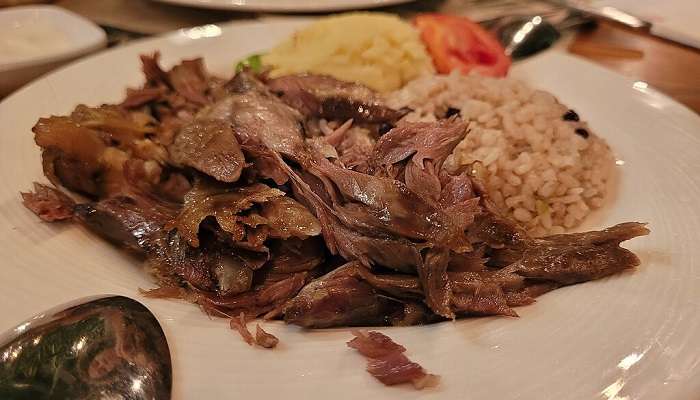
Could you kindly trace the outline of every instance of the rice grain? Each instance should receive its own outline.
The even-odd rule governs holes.
[[[457,147],[447,163],[448,167],[456,168],[479,160],[484,166],[487,190],[495,203],[534,235],[561,233],[580,224],[591,211],[602,206],[606,193],[606,186],[614,167],[614,156],[604,140],[594,134],[582,119],[570,117],[572,111],[547,92],[534,89],[518,80],[481,77],[477,75],[460,75],[456,73],[449,75],[428,76],[414,80],[388,96],[388,103],[394,108],[408,107],[414,110],[404,118],[409,121],[433,121],[443,117],[448,107],[460,110],[461,117],[470,121],[470,133]],[[588,133],[587,138],[575,132],[582,129]]]

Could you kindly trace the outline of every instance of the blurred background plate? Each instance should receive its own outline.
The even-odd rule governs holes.
[[[599,218],[590,220],[587,229],[632,220],[649,221],[652,234],[624,244],[639,255],[643,263],[636,271],[561,289],[538,298],[538,303],[517,309],[521,318],[477,318],[426,326],[381,329],[407,348],[409,357],[443,378],[439,388],[418,392],[407,386],[386,388],[365,372],[366,361],[344,344],[351,337],[349,329],[307,331],[275,321],[264,325],[282,340],[273,352],[248,347],[224,320],[207,318],[197,307],[183,302],[143,298],[137,290],[154,286],[138,261],[77,225],[45,224],[21,205],[19,191],[30,189],[32,180],[44,181],[39,152],[30,129],[41,116],[68,114],[79,102],[91,105],[121,101],[127,86],[138,86],[143,82],[138,55],[160,50],[166,67],[181,59],[203,56],[210,71],[229,77],[237,60],[272,47],[305,23],[297,21],[235,23],[184,30],[153,39],[139,41],[86,58],[26,86],[0,104],[0,286],[0,331],[8,329],[32,314],[78,297],[104,293],[122,294],[143,302],[158,317],[168,338],[173,358],[173,387],[175,399],[259,398],[314,399],[564,399],[571,400],[692,399],[700,392],[700,248],[696,241],[700,225],[697,201],[700,196],[700,116],[639,81],[630,80],[593,64],[553,51],[515,65],[513,75],[556,95],[589,122],[592,129],[608,141],[622,162],[616,199]]]
[[[102,29],[90,21],[74,13],[59,7],[48,5],[38,5],[34,6],[24,6],[0,9],[0,98],[36,77],[80,56],[87,54],[105,46],[107,37]]]
[[[359,9],[367,9],[387,6],[412,2],[413,0],[153,0],[159,2],[194,7],[224,10],[241,11],[276,12],[285,12],[294,13],[344,11]]]

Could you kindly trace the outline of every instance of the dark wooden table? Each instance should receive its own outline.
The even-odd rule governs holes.
[[[688,47],[656,37],[646,33],[629,29],[613,23],[601,21],[595,30],[578,33],[568,50],[571,53],[591,60],[628,76],[645,82],[685,105],[700,114],[700,50]]]

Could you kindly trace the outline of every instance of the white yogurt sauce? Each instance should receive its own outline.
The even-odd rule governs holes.
[[[61,52],[69,47],[69,39],[66,33],[50,22],[39,19],[29,19],[22,21],[18,21],[0,27],[0,64],[18,62],[53,54]]]

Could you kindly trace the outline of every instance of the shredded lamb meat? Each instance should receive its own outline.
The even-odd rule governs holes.
[[[42,219],[47,222],[53,222],[71,219],[74,214],[74,208],[75,204],[73,200],[63,193],[49,186],[38,183],[34,183],[34,188],[33,192],[21,193],[24,205]]]
[[[252,346],[256,341],[252,334],[248,329],[245,315],[242,311],[238,316],[230,319],[230,325],[231,329],[237,330],[245,342]]]
[[[282,100],[306,115],[342,120],[353,119],[358,122],[381,123],[385,122],[394,123],[406,114],[408,110],[394,110],[384,105],[377,94],[370,89],[362,85],[340,81],[329,76],[306,74],[284,76],[270,80],[267,84],[273,92],[280,93]]]
[[[256,329],[255,340],[256,344],[262,347],[270,349],[276,347],[280,340],[275,336],[267,332],[258,324],[256,324]]]
[[[273,348],[278,340],[258,327],[255,337],[246,329],[246,318],[278,319],[307,328],[427,324],[461,317],[489,315],[518,316],[513,308],[533,303],[539,295],[562,286],[598,279],[638,265],[640,260],[620,243],[649,232],[644,223],[628,222],[600,231],[532,238],[515,222],[504,218],[488,196],[475,165],[449,172],[442,166],[455,147],[468,133],[468,122],[456,116],[430,123],[396,123],[406,110],[391,110],[368,88],[315,75],[296,75],[268,80],[243,70],[228,81],[209,75],[200,59],[186,60],[168,70],[160,68],[157,54],[140,57],[146,81],[141,88],[131,88],[121,105],[79,106],[69,115],[41,118],[33,128],[35,141],[41,149],[44,173],[52,184],[84,196],[85,200],[77,203],[58,189],[36,183],[33,192],[21,193],[24,205],[45,221],[75,221],[120,247],[143,256],[158,285],[147,296],[181,298],[195,303],[212,316],[228,317],[247,342]],[[371,358],[367,370],[387,385],[411,381],[417,386],[433,385],[435,378],[405,357],[403,348],[377,332],[357,335],[350,345]]]
[[[366,333],[361,331],[352,331],[355,338],[347,342],[348,347],[354,348],[368,359],[367,370],[371,375],[387,386],[411,382],[416,389],[436,386],[439,382],[439,376],[427,373],[419,364],[411,361],[403,354],[407,349],[396,343],[389,337],[379,332],[371,331]]]

